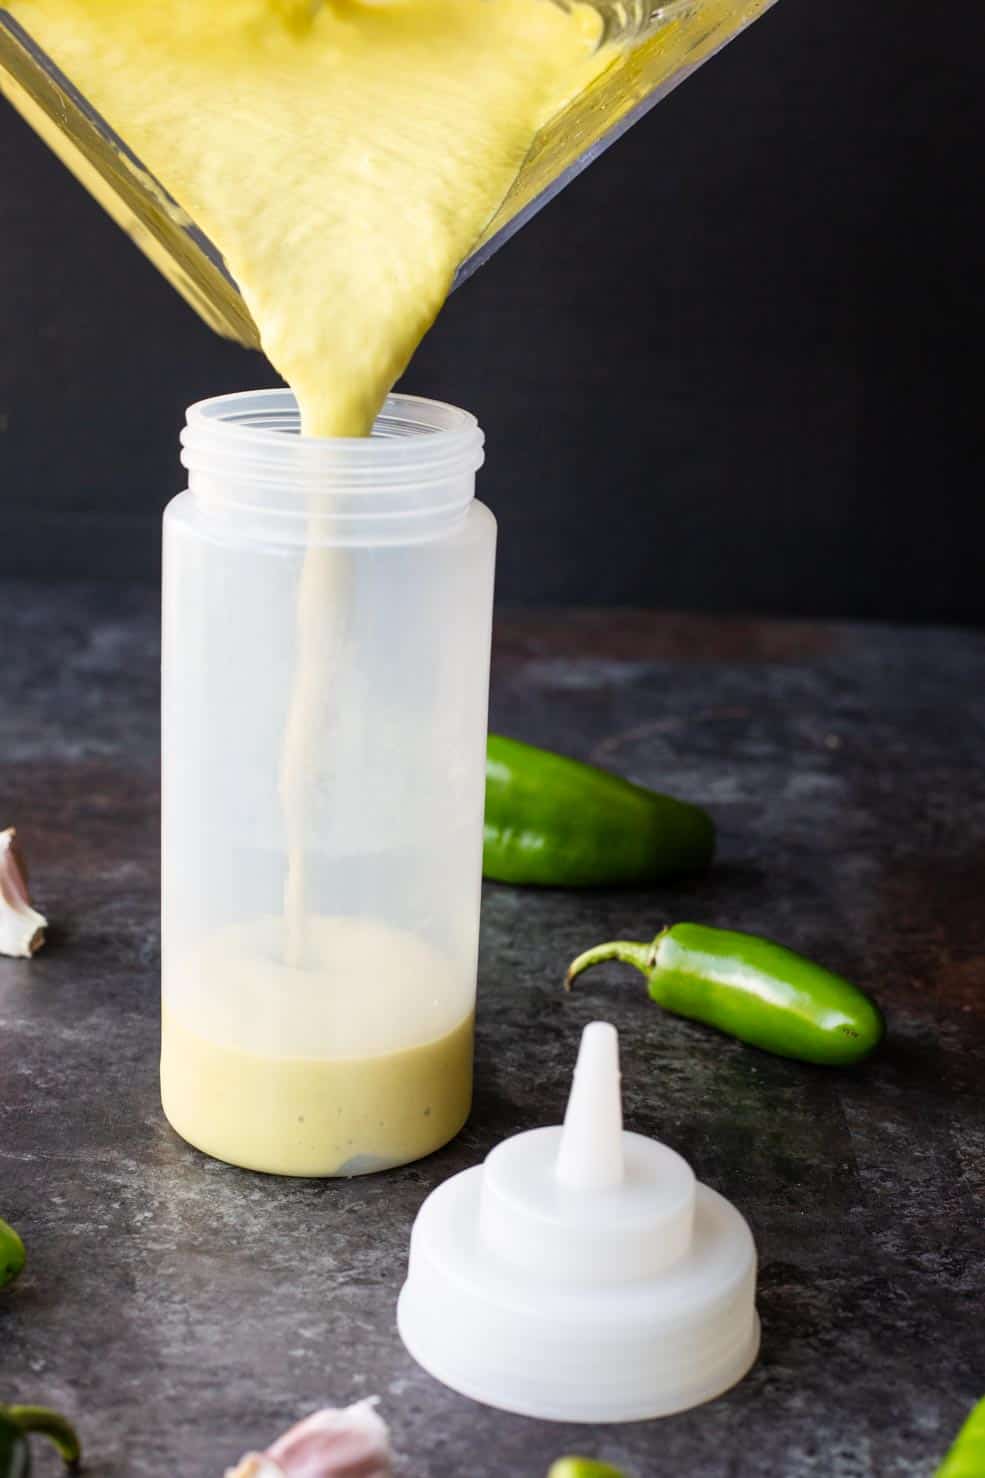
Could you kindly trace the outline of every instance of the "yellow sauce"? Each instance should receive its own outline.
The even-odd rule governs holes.
[[[470,1108],[473,1034],[471,1016],[443,1038],[397,1052],[357,1058],[279,1057],[264,1053],[246,1053],[201,1037],[165,1006],[162,1015],[162,1095],[165,1112],[173,1128],[194,1146],[219,1159],[250,1169],[294,1176],[356,1175],[393,1167],[422,1157],[454,1137],[465,1123]]]
[[[607,64],[607,52],[595,50],[602,22],[587,5],[568,13],[547,0],[324,0],[314,8],[287,0],[12,0],[14,14],[221,250],[259,328],[265,352],[297,394],[309,435],[364,435],[448,293],[454,273],[509,188],[540,126]]]
[[[267,355],[296,393],[308,435],[363,435],[442,304],[457,269],[508,191],[539,128],[608,63],[598,15],[586,5],[567,11],[550,0],[208,0],[12,0],[13,13],[220,249],[250,308]],[[437,1147],[459,1130],[471,1096],[472,982],[447,979],[443,963],[385,928],[309,917],[303,864],[310,757],[320,737],[313,723],[335,668],[350,574],[345,554],[312,547],[305,558],[298,598],[298,658],[283,748],[280,787],[289,841],[284,918],[275,951],[264,920],[213,937],[166,969],[161,1089],[167,1114],[179,1133],[212,1154],[252,1168],[295,1174],[344,1174],[404,1162]],[[412,1009],[401,1017],[396,979]]]
[[[166,987],[162,1029],[162,1098],[169,1122],[190,1142],[215,1157],[253,1169],[293,1175],[357,1174],[401,1164],[432,1151],[458,1133],[468,1114],[472,1079],[472,983],[418,937],[365,919],[308,917],[308,962],[301,970],[283,962],[284,919],[268,918],[212,932],[196,949],[165,965]]]

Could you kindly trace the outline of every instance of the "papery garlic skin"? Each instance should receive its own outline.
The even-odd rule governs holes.
[[[226,1478],[392,1478],[392,1457],[387,1426],[375,1409],[375,1400],[370,1398],[344,1409],[327,1408],[317,1411],[293,1427],[273,1443],[265,1454],[247,1454],[236,1469],[227,1470]]]
[[[15,828],[0,831],[0,954],[21,958],[30,958],[43,944],[48,920],[31,905],[28,889],[26,869],[15,845]]]

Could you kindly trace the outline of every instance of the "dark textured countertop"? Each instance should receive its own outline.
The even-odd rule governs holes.
[[[985,634],[925,630],[726,622],[627,612],[541,613],[498,620],[493,685],[493,725],[708,803],[721,827],[721,862],[708,879],[681,892],[562,894],[487,886],[483,915],[476,1106],[468,1129],[444,1152],[409,1169],[350,1182],[284,1182],[209,1162],[170,1132],[157,1103],[158,852],[157,597],[146,588],[0,584],[0,825],[18,824],[52,928],[48,948],[30,964],[0,959],[0,1210],[26,1237],[30,1269],[0,1300],[0,1399],[44,1400],[79,1418],[91,1473],[106,1478],[220,1478],[225,1465],[319,1404],[379,1394],[407,1478],[542,1478],[552,1457],[576,1449],[610,1459],[638,1478],[925,1478],[985,1381]],[[748,1215],[761,1253],[762,1358],[743,1384],[707,1407],[656,1423],[597,1429],[545,1425],[483,1409],[434,1384],[404,1354],[393,1325],[411,1221],[427,1190],[513,1131],[559,1120],[581,1026],[602,1015],[621,1029],[629,1127],[664,1138]],[[576,949],[617,932],[633,936],[686,916],[774,934],[854,976],[885,1004],[891,1033],[879,1057],[856,1071],[824,1071],[772,1058],[657,1011],[632,972],[598,970],[568,999],[560,991],[561,968]],[[38,1472],[54,1475],[59,1464],[39,1452]]]

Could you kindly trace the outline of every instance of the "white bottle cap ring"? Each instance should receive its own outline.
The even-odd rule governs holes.
[[[413,1358],[445,1385],[492,1406],[543,1419],[595,1422],[631,1421],[671,1414],[714,1398],[742,1378],[756,1357],[760,1334],[755,1308],[756,1252],[748,1225],[730,1202],[695,1181],[689,1165],[667,1146],[621,1129],[617,1033],[606,1023],[586,1027],[564,1126],[521,1134],[499,1145],[481,1165],[445,1181],[424,1203],[413,1228],[408,1275],[398,1305],[398,1330]]]

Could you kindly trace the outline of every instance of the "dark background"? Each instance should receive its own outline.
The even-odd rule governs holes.
[[[985,37],[978,0],[947,5],[784,0],[630,133],[456,294],[414,362],[404,386],[473,408],[487,430],[489,458],[479,488],[500,519],[499,597],[512,602],[558,601],[975,622],[985,619],[980,437],[982,330],[981,244],[983,123],[980,83]],[[182,481],[176,441],[185,405],[201,396],[273,382],[264,360],[213,337],[6,105],[0,102],[0,278],[5,303],[0,351],[0,573],[157,577],[159,510]]]

